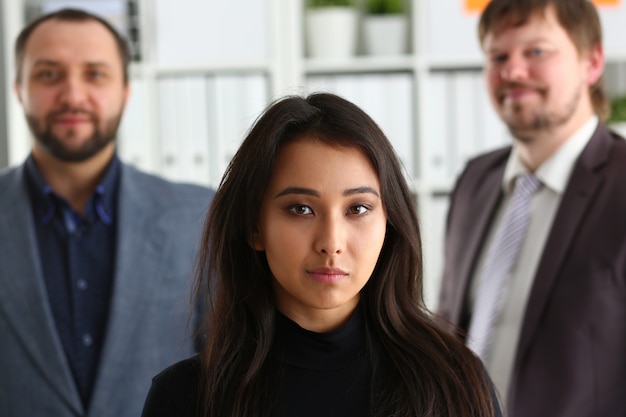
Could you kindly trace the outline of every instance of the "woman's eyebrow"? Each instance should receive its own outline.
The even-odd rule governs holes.
[[[315,190],[309,188],[301,187],[287,187],[276,195],[275,198],[291,194],[306,195],[317,197],[321,196],[319,192]]]
[[[294,194],[301,195],[305,195],[317,197],[322,196],[319,192],[313,189],[302,187],[287,187],[276,195],[275,198],[281,197],[287,195]],[[343,192],[343,196],[348,196],[358,194],[362,194],[367,193],[372,194],[379,198],[381,197],[378,192],[373,188],[369,186],[362,186],[348,189]]]
[[[345,190],[343,194],[345,196],[368,193],[372,194],[379,198],[380,198],[380,196],[378,192],[373,188],[369,186],[363,186],[361,187],[357,187]]]

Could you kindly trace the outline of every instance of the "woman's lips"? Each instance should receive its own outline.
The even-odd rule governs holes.
[[[315,268],[307,271],[308,275],[314,280],[319,282],[330,283],[334,283],[339,281],[343,279],[349,275],[342,270],[338,268]]]

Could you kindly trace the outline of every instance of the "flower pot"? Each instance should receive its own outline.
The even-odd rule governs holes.
[[[307,44],[309,56],[316,58],[324,58],[339,59],[353,56],[356,52],[357,42],[357,33],[358,13],[356,9],[349,7],[324,7],[307,10],[306,15]]]
[[[370,15],[365,17],[363,23],[365,50],[368,55],[401,55],[407,53],[408,29],[408,18],[404,15],[396,14],[398,15]]]

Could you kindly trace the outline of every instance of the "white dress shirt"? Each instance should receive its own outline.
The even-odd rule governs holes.
[[[501,397],[502,404],[506,404],[511,375],[526,306],[547,237],[575,163],[590,139],[598,124],[598,118],[594,115],[534,172],[544,186],[532,197],[530,219],[526,237],[523,243],[505,295],[505,302],[494,324],[491,354],[485,364]],[[496,212],[472,278],[469,296],[470,307],[472,311],[479,285],[478,271],[481,271],[489,247],[494,237],[494,232],[497,228],[510,201],[515,178],[529,171],[522,162],[517,151],[513,148],[506,166],[502,184],[504,196]]]

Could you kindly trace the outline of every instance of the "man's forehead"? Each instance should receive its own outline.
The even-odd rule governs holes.
[[[116,49],[116,42],[112,33],[104,26],[100,23],[94,20],[74,21],[55,19],[51,19],[43,22],[34,29],[25,45],[26,51],[40,47],[48,47],[56,45],[71,47],[79,47],[84,46],[97,45],[101,48],[111,48]],[[91,51],[95,54],[99,51]]]
[[[61,63],[67,61],[82,63],[89,63],[115,61],[119,62],[120,59],[116,42],[112,34],[100,23],[92,20],[80,21],[71,21],[52,19],[42,23],[34,29],[25,46],[25,59],[34,62],[44,61]]]
[[[548,11],[548,7],[544,8],[536,8],[532,10],[524,11],[515,11],[498,17],[495,21],[493,27],[489,30],[488,34],[494,35],[496,36],[507,30],[521,27],[533,22],[540,20],[543,21],[547,21],[549,13]]]

